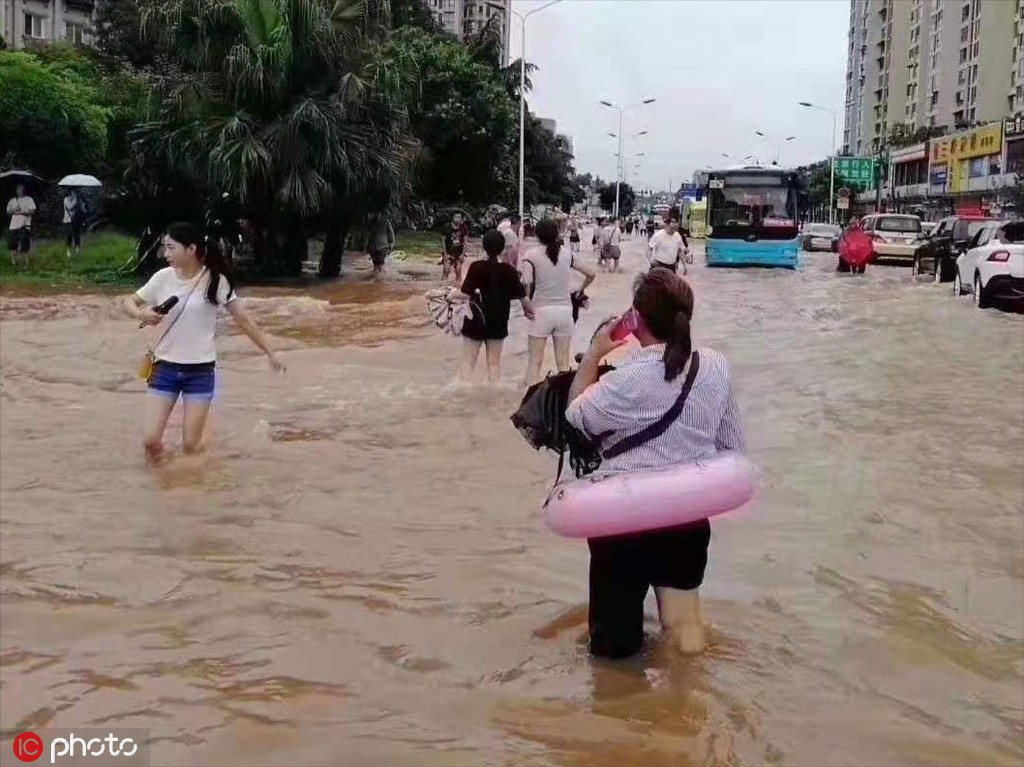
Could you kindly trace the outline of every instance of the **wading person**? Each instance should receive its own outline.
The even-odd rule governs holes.
[[[616,369],[597,377],[601,359],[623,342],[610,339],[613,322],[601,327],[583,358],[570,390],[567,421],[600,443],[605,450],[655,424],[678,402],[688,381],[691,386],[678,417],[665,428],[601,463],[601,473],[626,473],[696,462],[722,451],[744,451],[744,439],[728,364],[722,354],[707,348],[692,350],[691,332],[694,298],[690,285],[667,269],[654,269],[639,278],[632,305],[639,317],[634,333],[642,349],[617,365]],[[627,535],[590,539],[589,612],[590,651],[595,655],[616,658],[637,653],[643,642],[644,599],[650,587],[655,588],[662,626],[678,649],[690,653],[702,651],[705,643],[698,591],[704,577],[711,524],[706,519],[686,526]]]
[[[163,434],[169,417],[178,398],[183,400],[183,448],[187,454],[201,450],[202,436],[215,391],[215,334],[218,315],[225,308],[241,329],[266,355],[273,371],[284,371],[284,366],[275,355],[266,337],[246,313],[237,299],[233,283],[219,249],[213,243],[205,243],[198,229],[188,222],[169,225],[163,240],[163,254],[170,266],[155,273],[143,287],[123,300],[124,310],[131,317],[148,326],[158,326],[155,344],[151,348],[145,421],[144,445],[148,461],[153,462],[161,456]],[[176,300],[165,315],[159,312],[172,298]]]
[[[464,322],[462,330],[464,352],[459,378],[468,382],[472,378],[482,345],[486,347],[487,380],[491,384],[500,380],[501,372],[500,360],[504,341],[507,336],[511,302],[520,300],[526,319],[534,319],[534,311],[517,271],[512,265],[498,260],[505,248],[505,237],[495,229],[484,234],[482,243],[487,259],[472,262],[461,289],[462,297],[473,302],[473,315]]]
[[[522,222],[520,217],[516,212],[508,218],[502,221],[496,230],[503,235],[505,242],[505,246],[502,258],[503,261],[518,269],[521,244],[520,238],[521,234]]]
[[[389,221],[382,212],[373,217],[369,231],[368,251],[373,267],[373,275],[378,276],[382,273],[387,258],[393,250],[395,240],[395,236],[393,228]]]
[[[563,372],[569,370],[572,334],[574,329],[571,273],[574,269],[585,277],[579,292],[583,292],[595,278],[594,271],[577,260],[569,249],[562,246],[559,239],[557,224],[550,220],[543,220],[537,224],[537,237],[543,247],[534,249],[527,253],[522,260],[522,273],[527,292],[531,299],[535,316],[528,331],[528,364],[525,382],[528,387],[544,379],[541,370],[548,338],[552,338],[557,369]]]
[[[621,234],[619,219],[613,216],[603,230],[604,238],[606,245],[604,251],[605,262],[608,272],[616,272],[618,271],[621,254],[620,242]]]
[[[649,242],[648,259],[651,268],[660,267],[669,269],[673,272],[677,272],[680,262],[683,266],[683,275],[687,273],[685,258],[686,250],[683,238],[677,230],[677,221],[671,219],[665,228],[656,232]]]
[[[32,220],[37,208],[33,199],[28,195],[24,186],[19,184],[16,188],[15,195],[7,204],[6,213],[10,216],[9,231],[9,246],[11,263],[16,265],[20,259],[24,267],[28,265],[32,234]]]
[[[581,226],[577,215],[574,213],[569,220],[568,228],[569,230],[569,242],[570,248],[575,258],[580,252],[580,232]]]
[[[462,281],[462,270],[465,258],[465,245],[466,233],[462,224],[461,218],[453,218],[451,225],[443,240],[443,278],[447,279],[449,274],[454,270],[454,277],[457,284]]]

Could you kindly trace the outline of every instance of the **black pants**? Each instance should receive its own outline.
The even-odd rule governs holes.
[[[703,520],[688,526],[632,535],[588,539],[591,555],[589,581],[590,593],[589,616],[590,652],[594,655],[612,658],[626,657],[639,651],[643,643],[643,618],[645,597],[650,587],[666,587],[683,590],[697,589],[702,583],[707,562],[707,552],[710,539],[710,522]]]

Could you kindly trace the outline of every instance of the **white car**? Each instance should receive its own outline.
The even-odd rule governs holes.
[[[1024,220],[990,222],[977,232],[969,244],[967,251],[957,258],[953,286],[954,295],[961,296],[965,292],[972,291],[977,307],[984,308],[991,305],[994,299],[1001,298],[1024,300]]]
[[[918,248],[924,241],[921,235],[922,230],[920,218],[915,215],[888,213],[868,214],[861,219],[860,228],[868,234],[872,241],[872,247],[876,257],[888,259],[897,259],[913,261]]]

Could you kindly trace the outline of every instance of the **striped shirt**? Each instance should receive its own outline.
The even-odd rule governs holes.
[[[603,461],[600,473],[622,473],[686,463],[708,458],[721,451],[745,451],[745,442],[727,360],[722,354],[712,349],[699,348],[700,364],[693,386],[680,416],[658,437],[622,454]],[[638,432],[655,422],[669,410],[679,397],[686,374],[686,370],[672,381],[666,381],[663,357],[665,346],[660,344],[647,347],[619,362],[615,370],[607,373],[569,404],[566,414],[568,422],[592,437],[608,433],[602,441],[601,449],[607,449],[625,437]]]

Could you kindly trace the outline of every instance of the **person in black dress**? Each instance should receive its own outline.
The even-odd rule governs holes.
[[[499,259],[505,249],[505,237],[496,230],[490,230],[483,237],[482,244],[487,257],[470,265],[461,289],[462,296],[471,302],[473,309],[472,316],[465,321],[462,330],[464,352],[459,378],[468,382],[473,376],[481,347],[486,346],[487,377],[489,384],[501,380],[500,360],[504,340],[507,336],[511,302],[517,299],[521,302],[524,314],[531,321],[535,315],[517,269]]]

